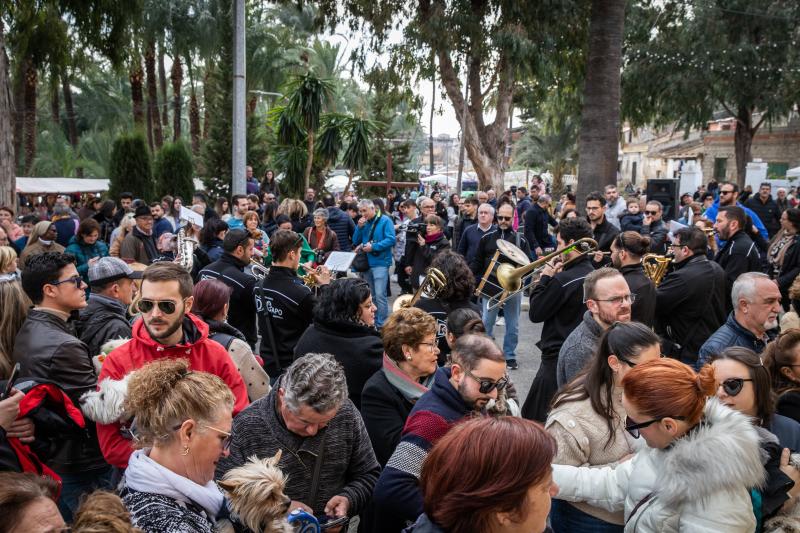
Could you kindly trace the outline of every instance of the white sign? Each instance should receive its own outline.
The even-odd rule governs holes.
[[[193,224],[201,228],[204,226],[204,220],[202,215],[197,213],[190,209],[188,209],[184,206],[181,206],[179,218],[183,221],[184,220]]]

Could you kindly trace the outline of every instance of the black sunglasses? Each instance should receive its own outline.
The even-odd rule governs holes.
[[[659,213],[656,211],[651,211],[647,210],[646,209],[645,214],[653,216],[653,215],[657,215]]]
[[[731,194],[735,191],[731,190],[728,190],[726,191],[720,191],[720,195],[724,195]]]
[[[730,396],[737,396],[742,390],[745,382],[752,382],[754,379],[736,378],[730,378],[723,381],[721,385],[726,394]]]
[[[77,289],[80,289],[83,283],[83,281],[80,275],[75,276],[71,277],[64,280],[60,280],[49,283],[51,285],[57,286],[62,284],[69,283],[74,283]]]
[[[499,216],[497,216],[497,220],[500,221],[509,221],[513,219],[513,217]]]
[[[158,301],[146,299],[140,299],[137,305],[139,311],[145,314],[151,312],[157,304],[160,311],[165,314],[168,315],[175,313],[177,305],[175,302],[169,300],[165,301]]]
[[[626,416],[626,423],[625,430],[634,438],[638,439],[640,436],[640,430],[649,426],[666,418],[671,418],[675,420],[685,420],[685,417],[681,416],[677,416],[669,417],[668,416],[656,418],[642,423],[637,423],[628,416]]]
[[[482,394],[487,394],[496,388],[500,392],[507,386],[508,380],[504,377],[495,382],[487,378],[481,378],[476,376],[469,371],[465,369],[465,373],[479,384],[479,392]]]

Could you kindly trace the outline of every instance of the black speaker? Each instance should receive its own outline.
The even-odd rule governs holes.
[[[679,179],[662,179],[651,179],[647,180],[646,189],[646,195],[647,201],[656,200],[662,204],[663,208],[663,213],[662,218],[665,222],[678,218],[679,204]]]

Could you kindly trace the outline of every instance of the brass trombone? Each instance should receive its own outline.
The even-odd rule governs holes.
[[[447,284],[447,278],[439,269],[431,267],[427,271],[425,276],[416,292],[412,295],[407,294],[401,295],[393,302],[392,309],[393,312],[403,308],[413,307],[423,294],[429,298],[435,298]]]
[[[506,299],[521,291],[528,284],[529,280],[551,260],[574,251],[579,251],[581,254],[563,263],[565,267],[580,257],[596,251],[598,246],[596,241],[590,238],[582,238],[570,244],[525,265],[516,268],[512,265],[507,263],[500,263],[497,267],[495,276],[502,291],[498,294],[489,298],[487,306],[490,310],[502,305]],[[490,266],[476,291],[476,295],[482,296],[481,290],[488,279],[491,274],[491,269],[496,261],[497,255]]]

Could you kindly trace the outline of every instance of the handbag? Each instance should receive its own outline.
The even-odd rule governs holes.
[[[362,273],[367,272],[370,268],[368,260],[367,253],[359,250],[356,254],[351,266],[354,271]],[[382,214],[380,217],[376,217],[369,234],[367,243],[371,242],[378,223]]]

